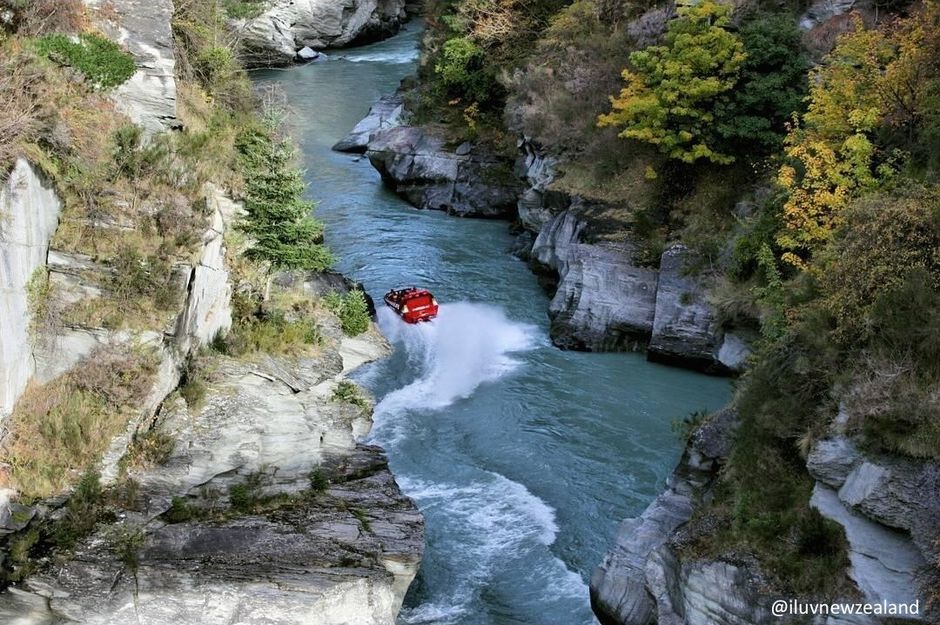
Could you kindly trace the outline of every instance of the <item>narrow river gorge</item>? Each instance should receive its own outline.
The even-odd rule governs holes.
[[[682,449],[670,423],[693,411],[719,408],[730,397],[729,381],[647,362],[642,355],[565,352],[554,348],[548,339],[547,298],[525,265],[508,253],[512,240],[505,222],[455,219],[439,212],[417,211],[386,189],[367,159],[331,151],[329,147],[351,129],[379,96],[394,91],[402,77],[414,72],[420,29],[414,22],[404,33],[378,44],[334,53],[329,61],[286,71],[255,72],[256,83],[280,85],[292,106],[288,124],[301,147],[311,197],[318,202],[317,216],[326,223],[328,243],[338,258],[337,269],[362,283],[377,300],[388,287],[415,284],[431,289],[443,305],[437,322],[408,328],[386,310],[379,310],[380,325],[394,347],[394,355],[362,371],[360,379],[378,398],[372,441],[385,447],[401,488],[416,501],[427,520],[427,550],[420,572],[407,597],[400,619],[403,623],[570,625],[593,622],[586,581],[609,545],[621,519],[641,512],[663,485]]]

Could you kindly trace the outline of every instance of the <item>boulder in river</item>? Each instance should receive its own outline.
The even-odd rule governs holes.
[[[348,135],[333,145],[332,149],[341,152],[365,153],[370,140],[374,134],[382,130],[400,126],[402,122],[403,112],[403,97],[397,93],[384,96],[371,106],[366,117],[359,122]]]
[[[305,46],[298,51],[296,56],[298,61],[303,63],[315,61],[321,61],[326,60],[326,55],[321,52],[314,50],[307,46]]]
[[[313,50],[343,47],[352,44],[378,40],[396,33],[407,18],[404,0],[274,0],[259,16],[249,19],[233,20],[232,27],[238,36],[238,55],[246,67],[265,67],[290,65],[295,61],[298,51],[306,47]]]
[[[521,188],[520,181],[513,175],[511,163],[477,146],[462,149],[460,154],[449,148],[441,131],[430,127],[398,126],[374,133],[368,143],[367,156],[389,186],[413,205],[419,208],[445,211],[455,216],[510,219],[516,216],[516,199]]]

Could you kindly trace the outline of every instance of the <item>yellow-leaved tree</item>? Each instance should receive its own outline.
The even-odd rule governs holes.
[[[618,96],[611,98],[612,112],[599,116],[598,125],[624,127],[619,136],[656,145],[660,151],[670,157],[689,163],[704,159],[717,163],[728,163],[734,160],[732,155],[720,153],[715,146],[717,141],[714,108],[716,100],[733,88],[738,79],[740,68],[746,57],[742,41],[728,30],[731,8],[711,0],[705,0],[694,5],[679,8],[679,18],[670,22],[663,45],[650,47],[630,54],[631,69],[624,70],[622,74],[626,84]]]
[[[931,0],[919,13],[883,29],[865,29],[860,19],[856,20],[855,30],[843,36],[821,66],[812,74],[808,109],[801,120],[796,119],[785,141],[785,162],[778,171],[778,182],[788,194],[783,210],[784,227],[776,238],[787,262],[802,268],[813,252],[823,247],[843,220],[843,213],[850,200],[885,186],[892,179],[904,157],[917,148],[919,129],[940,113],[936,90],[940,73],[936,56],[939,47],[936,29],[940,16],[937,3]],[[899,136],[885,140],[890,131]]]

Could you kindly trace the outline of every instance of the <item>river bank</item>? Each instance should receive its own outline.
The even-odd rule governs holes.
[[[0,136],[0,193],[3,314],[0,339],[0,621],[18,625],[150,623],[353,623],[393,625],[424,550],[424,518],[397,484],[381,447],[362,442],[372,426],[373,401],[350,377],[364,364],[388,356],[389,346],[369,318],[364,296],[334,271],[301,191],[300,174],[289,157],[290,146],[256,109],[248,81],[228,44],[232,5],[162,0],[142,8],[136,2],[31,4],[11,8],[0,16],[0,88],[28,131]],[[273,216],[257,209],[272,207],[272,193],[280,210]],[[86,45],[96,49],[94,61],[85,62]],[[214,63],[226,72],[196,71]]]
[[[560,348],[587,351],[642,351],[653,361],[719,374],[739,373],[745,369],[751,343],[757,339],[756,327],[723,319],[706,292],[712,276],[696,266],[700,259],[686,246],[676,241],[651,257],[635,237],[625,236],[617,207],[554,190],[556,161],[523,139],[515,159],[494,151],[491,146],[467,140],[454,146],[445,127],[434,125],[410,126],[403,96],[387,94],[377,101],[350,134],[333,146],[338,150],[365,154],[388,186],[416,208],[442,211],[455,216],[506,220],[513,223],[518,236],[512,252],[527,262],[551,298],[548,307],[551,341]]]

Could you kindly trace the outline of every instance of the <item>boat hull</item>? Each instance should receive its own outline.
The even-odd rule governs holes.
[[[437,302],[428,291],[411,288],[412,289],[391,290],[384,297],[385,304],[394,311],[405,323],[414,324],[430,321],[437,316],[439,309]]]

